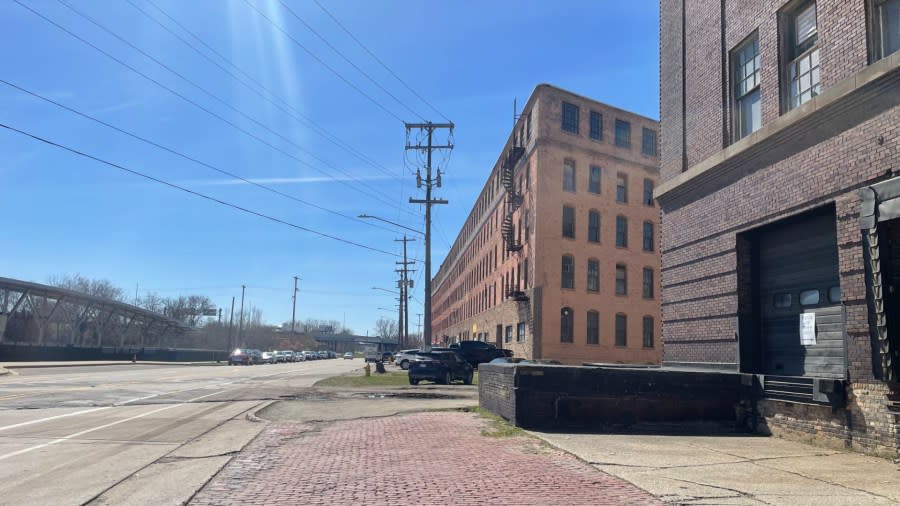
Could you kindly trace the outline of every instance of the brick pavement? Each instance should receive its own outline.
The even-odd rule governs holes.
[[[529,437],[496,438],[483,436],[480,431],[489,425],[475,414],[458,412],[428,412],[382,418],[353,420],[323,425],[284,422],[271,424],[205,487],[191,500],[193,505],[264,504],[415,504],[426,505],[448,504],[581,505],[662,504],[655,497],[623,480],[598,471],[570,455],[546,446]]]

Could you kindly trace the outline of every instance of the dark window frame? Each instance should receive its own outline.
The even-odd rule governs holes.
[[[653,299],[655,292],[655,275],[653,267],[644,267],[642,275],[642,297],[645,299]]]
[[[642,127],[642,142],[641,153],[646,156],[655,157],[658,155],[658,136],[657,131],[646,127]]]
[[[652,316],[646,315],[642,318],[643,322],[643,348],[655,348],[655,339],[654,335],[655,325],[655,320]]]
[[[885,43],[882,36],[884,27],[882,8],[885,4],[894,3],[900,6],[900,0],[866,0],[867,12],[867,29],[869,56],[869,62],[870,64],[889,56],[900,49],[900,45],[894,48],[885,48]]]
[[[631,125],[629,121],[624,120],[617,118],[615,121],[615,144],[617,147],[629,149],[631,148]]]
[[[526,322],[518,322],[516,330],[516,342],[525,342],[526,326]]]
[[[642,250],[646,252],[652,252],[656,249],[654,247],[655,237],[655,227],[653,222],[649,221],[645,221],[643,224]]]
[[[615,316],[615,347],[627,347],[627,315],[623,313],[617,313]]]
[[[562,237],[572,239],[576,239],[576,220],[575,207],[566,205],[563,205],[562,218]]]
[[[622,215],[616,215],[616,240],[615,244],[617,248],[628,248],[628,221],[626,216]]]
[[[565,343],[574,343],[574,316],[572,308],[568,307],[562,307],[560,315],[560,342]]]
[[[600,337],[599,312],[595,310],[588,310],[586,316],[586,344],[591,345],[600,345]]]
[[[587,237],[588,241],[597,244],[601,243],[601,216],[598,210],[590,209],[588,215],[588,233]]]
[[[620,296],[627,296],[627,266],[623,264],[616,264],[615,271],[615,295]]]
[[[644,178],[643,197],[643,201],[642,203],[646,206],[653,207],[655,204],[653,194],[655,187],[654,181],[649,178]]]
[[[595,258],[592,258],[588,260],[586,272],[586,287],[587,291],[595,292],[599,292],[600,288],[600,264],[599,260]]]
[[[589,165],[589,177],[588,192],[595,194],[602,194],[602,167],[595,165]]]
[[[628,203],[628,175],[624,173],[619,172],[616,176],[616,202],[621,203]]]
[[[566,158],[564,161],[563,166],[563,191],[574,193],[577,191],[577,166],[575,160]]]
[[[579,118],[580,112],[578,106],[570,102],[562,101],[562,107],[561,130],[575,134],[579,134]]]
[[[602,140],[602,113],[597,111],[591,110],[589,114],[589,137],[594,140]]]
[[[574,256],[566,254],[563,254],[561,261],[561,288],[566,289],[575,289],[575,271]]]
[[[731,87],[732,142],[735,142],[758,130],[762,123],[761,108],[761,72],[758,31],[750,35],[730,51],[729,57],[731,77],[733,85]],[[753,103],[758,104],[759,114],[757,129],[752,127],[745,132],[744,123],[745,116],[743,106],[749,104],[752,112]],[[747,54],[748,49],[754,50],[752,59],[743,59]],[[753,72],[748,72],[747,64],[752,64],[750,68]]]

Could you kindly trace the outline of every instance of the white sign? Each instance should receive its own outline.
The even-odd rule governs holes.
[[[816,316],[814,312],[800,314],[800,334],[801,344],[805,346],[817,345],[816,334]]]

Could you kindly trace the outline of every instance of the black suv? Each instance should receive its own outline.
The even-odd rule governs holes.
[[[429,380],[441,384],[449,384],[455,380],[460,380],[467,384],[472,384],[474,373],[474,368],[456,353],[451,351],[434,351],[430,352],[419,352],[417,358],[410,362],[408,372],[409,384],[416,385],[422,380]]]
[[[450,348],[458,353],[471,365],[477,369],[479,363],[486,363],[496,358],[505,357],[511,357],[513,353],[509,350],[499,349],[492,345],[481,341],[462,341],[451,344]]]

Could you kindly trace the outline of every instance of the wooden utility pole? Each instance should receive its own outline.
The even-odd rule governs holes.
[[[427,350],[431,349],[432,339],[431,268],[431,206],[437,204],[448,204],[448,200],[432,198],[432,187],[441,187],[441,174],[439,169],[433,179],[432,174],[432,155],[434,151],[443,149],[452,150],[453,146],[449,138],[453,131],[454,123],[438,123],[427,122],[423,123],[406,123],[407,136],[410,130],[416,129],[427,132],[427,145],[407,143],[405,150],[426,151],[425,179],[421,178],[421,174],[417,169],[417,187],[421,188],[424,183],[426,191],[426,196],[425,200],[409,198],[409,203],[425,205],[425,262],[424,311],[425,319],[424,326],[423,347]],[[433,145],[433,132],[439,129],[448,129],[448,142],[444,145]]]
[[[298,289],[298,280],[300,279],[298,276],[294,276],[294,287],[292,301],[293,307],[292,311],[291,332],[293,336],[295,329],[296,307],[296,301]]]
[[[403,241],[403,261],[395,263],[403,267],[397,271],[401,273],[401,279],[399,283],[401,295],[401,321],[399,322],[401,338],[399,343],[401,348],[407,347],[409,339],[409,308],[408,303],[409,295],[409,290],[412,284],[408,274],[416,271],[407,267],[416,262],[408,261],[407,254],[407,243],[415,240],[404,235],[402,239],[395,239],[396,242]]]

